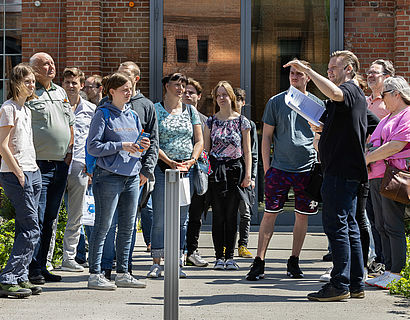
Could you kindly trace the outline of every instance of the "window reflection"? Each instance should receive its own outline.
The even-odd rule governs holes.
[[[240,86],[240,0],[208,0],[188,2],[179,0],[164,0],[164,39],[164,56],[163,71],[164,75],[174,72],[180,72],[199,81],[204,89],[199,106],[200,111],[208,115],[213,114],[213,105],[210,93],[213,87],[221,80],[227,80],[234,86]]]

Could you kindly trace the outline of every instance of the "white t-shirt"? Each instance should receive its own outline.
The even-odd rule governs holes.
[[[36,155],[34,147],[31,120],[31,110],[24,106],[22,107],[17,104],[12,100],[6,100],[0,109],[0,127],[8,126],[12,126],[9,137],[9,149],[16,160],[20,168],[24,171],[35,171],[39,168],[36,163]],[[1,161],[1,172],[12,172],[5,163],[3,159]]]

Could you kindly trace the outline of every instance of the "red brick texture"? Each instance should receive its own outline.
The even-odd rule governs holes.
[[[369,66],[371,62],[379,58],[388,59],[392,61],[396,69],[396,74],[404,76],[408,81],[410,77],[410,1],[406,0],[384,1],[375,1],[345,0],[345,26],[344,31],[345,43],[345,48],[355,53],[358,57],[361,63],[361,71],[363,74]]]

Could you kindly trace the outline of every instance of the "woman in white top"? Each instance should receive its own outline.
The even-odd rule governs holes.
[[[31,123],[31,111],[25,105],[28,100],[35,98],[35,79],[34,72],[28,64],[19,64],[13,68],[10,78],[8,99],[2,106],[0,110],[0,153],[2,158],[0,172],[0,182],[5,192],[15,209],[15,238],[13,247],[7,264],[0,275],[0,296],[9,296],[26,297],[32,294],[38,294],[42,291],[41,287],[33,286],[28,280],[28,266],[32,259],[35,246],[39,240],[40,232],[37,211],[41,188],[41,176],[36,163],[36,155],[34,147]]]

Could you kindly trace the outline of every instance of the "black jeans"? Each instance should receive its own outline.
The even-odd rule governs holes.
[[[375,215],[373,207],[371,193],[369,193],[369,195],[367,199],[366,207],[366,211],[368,218],[370,222],[373,239],[374,240],[375,252],[376,256],[375,261],[379,263],[384,263],[384,260],[382,250],[382,246],[380,234],[376,228]]]
[[[357,197],[356,218],[359,228],[360,233],[360,237],[362,248],[364,266],[367,266],[369,250],[370,239],[370,235],[367,224],[366,219],[366,204],[369,193],[369,183],[364,183],[359,185],[359,188]]]
[[[206,210],[205,205],[206,207],[206,194],[200,196],[194,192],[191,199],[191,203],[189,209],[189,218],[188,222],[186,238],[187,246],[187,256],[189,256],[197,250],[198,246],[198,242],[202,221],[201,222],[202,213]]]

